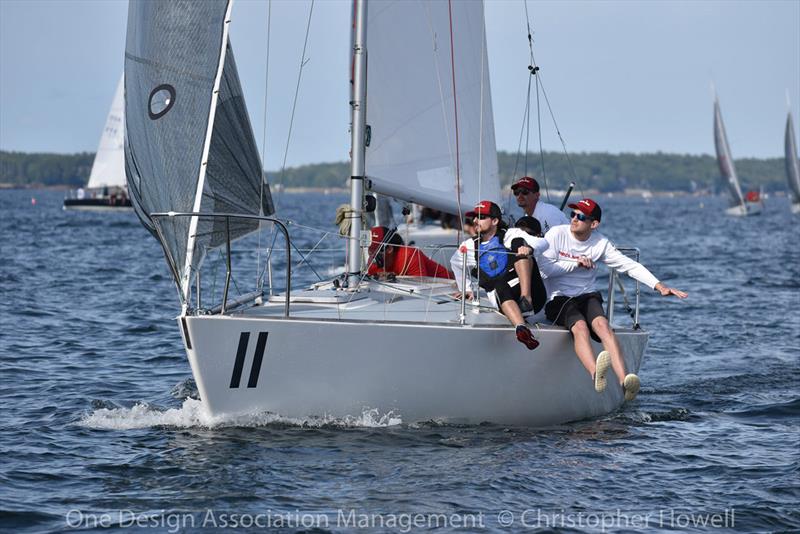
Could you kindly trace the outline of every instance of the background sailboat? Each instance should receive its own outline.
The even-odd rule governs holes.
[[[727,186],[730,197],[730,207],[726,209],[726,215],[743,216],[759,214],[763,207],[758,193],[752,190],[743,196],[733,161],[720,109],[718,98],[715,95],[714,106],[714,137],[717,159],[721,175]]]
[[[89,179],[85,187],[74,192],[71,197],[64,200],[63,209],[88,210],[110,210],[131,209],[131,203],[127,194],[126,179],[124,165],[124,111],[123,76],[119,81],[106,121],[92,167]]]
[[[789,189],[789,193],[792,213],[800,213],[800,164],[798,160],[797,148],[791,112],[788,112],[785,133],[785,158],[786,172]]]
[[[351,193],[351,218],[347,276],[291,292],[293,271],[289,244],[283,261],[285,292],[228,299],[233,239],[258,229],[257,224],[273,211],[246,112],[228,36],[231,4],[226,0],[186,3],[130,0],[126,54],[126,167],[134,204],[144,225],[160,239],[177,284],[183,308],[178,323],[203,405],[214,416],[270,411],[292,417],[319,414],[339,416],[362,413],[364,407],[400,414],[406,421],[444,419],[475,423],[483,421],[544,425],[602,415],[620,407],[624,395],[616,382],[600,395],[573,351],[571,335],[563,327],[535,326],[540,345],[534,354],[518,343],[507,320],[493,309],[453,299],[451,281],[401,277],[391,283],[365,279],[361,265],[361,217],[365,189],[462,215],[481,199],[500,197],[491,184],[497,168],[482,2],[354,2]],[[221,305],[202,305],[199,273],[209,252],[223,248],[228,268]],[[630,373],[638,371],[649,334],[637,325],[615,328]]]

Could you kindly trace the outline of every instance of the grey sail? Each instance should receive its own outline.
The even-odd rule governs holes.
[[[794,133],[794,128],[791,113],[789,113],[787,119],[785,135],[785,157],[786,173],[791,195],[791,200],[793,204],[800,204],[800,164],[798,163],[797,146]]]
[[[169,212],[231,213],[268,216],[274,211],[268,187],[264,180],[259,154],[252,132],[226,27],[230,4],[228,0],[206,0],[202,2],[179,0],[159,1],[131,0],[129,6],[125,67],[125,148],[126,172],[131,200],[142,223],[153,233],[158,225],[167,258],[182,293],[187,293],[192,276],[209,250],[226,242],[224,219],[177,217],[155,220],[151,214]],[[230,238],[242,236],[257,229],[257,223],[230,222]]]
[[[714,136],[717,159],[721,175],[723,179],[726,183],[730,194],[731,202],[731,206],[744,205],[744,200],[739,183],[730,150],[721,114],[718,100],[715,99],[714,114]]]

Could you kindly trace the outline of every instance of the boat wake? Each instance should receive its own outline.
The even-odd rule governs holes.
[[[103,430],[129,430],[149,428],[219,428],[242,427],[265,427],[269,426],[311,428],[380,428],[401,425],[403,419],[392,411],[382,415],[377,409],[365,408],[360,415],[340,417],[325,415],[300,418],[291,418],[268,412],[226,417],[212,417],[204,409],[200,400],[187,397],[180,408],[160,408],[144,403],[138,403],[130,408],[97,408],[83,418],[79,424],[88,428]]]

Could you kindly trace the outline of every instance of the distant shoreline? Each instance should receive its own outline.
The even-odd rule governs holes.
[[[605,193],[634,194],[631,190],[639,190],[646,193],[667,192],[694,194],[726,189],[715,158],[707,155],[699,156],[660,153],[644,154],[575,153],[568,156],[557,152],[529,153],[525,159],[516,154],[498,152],[498,177],[504,189],[514,180],[526,175],[535,177],[542,187],[552,191],[565,190],[570,182],[575,182],[578,190],[594,189]],[[58,190],[78,189],[86,184],[92,167],[94,154],[85,153],[71,155],[31,154],[0,151],[0,189],[17,188],[52,188]],[[281,185],[288,192],[341,193],[348,187],[350,168],[346,162],[333,162],[286,168],[281,171],[264,171],[273,192]],[[743,189],[750,190],[762,189],[768,192],[784,191],[788,188],[783,158],[774,158],[762,160],[743,158],[736,160],[737,170]]]

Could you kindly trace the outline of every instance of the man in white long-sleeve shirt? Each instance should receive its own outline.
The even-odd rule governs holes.
[[[520,306],[523,298],[532,311],[537,312],[543,307],[545,301],[544,288],[540,280],[538,289],[532,279],[525,287],[530,291],[539,291],[536,295],[522,295],[520,277],[524,276],[531,277],[535,268],[538,280],[538,269],[532,255],[541,254],[548,246],[544,239],[531,235],[519,228],[505,228],[500,209],[494,202],[482,201],[468,215],[474,216],[478,234],[477,238],[464,240],[450,260],[459,290],[463,290],[462,277],[465,269],[474,270],[480,286],[488,292],[490,298],[515,327],[515,335],[531,351],[539,345],[525,323]],[[469,277],[467,294],[477,293],[477,288],[473,288]],[[466,255],[466,267],[463,263]]]
[[[601,294],[595,290],[596,266],[599,262],[628,275],[665,296],[674,295],[680,298],[687,298],[687,293],[666,286],[641,264],[625,256],[606,238],[596,230],[600,224],[602,212],[600,207],[594,200],[586,198],[568,206],[573,209],[570,225],[553,227],[545,236],[549,246],[544,255],[543,272],[546,276],[545,282],[550,298],[545,308],[547,318],[558,325],[564,326],[572,332],[576,354],[594,380],[596,390],[601,393],[606,387],[605,375],[610,364],[623,389],[626,401],[634,399],[640,387],[639,377],[634,374],[626,374],[625,365],[618,342],[603,311]],[[605,349],[598,356],[596,362],[590,344],[590,328],[599,337]]]

